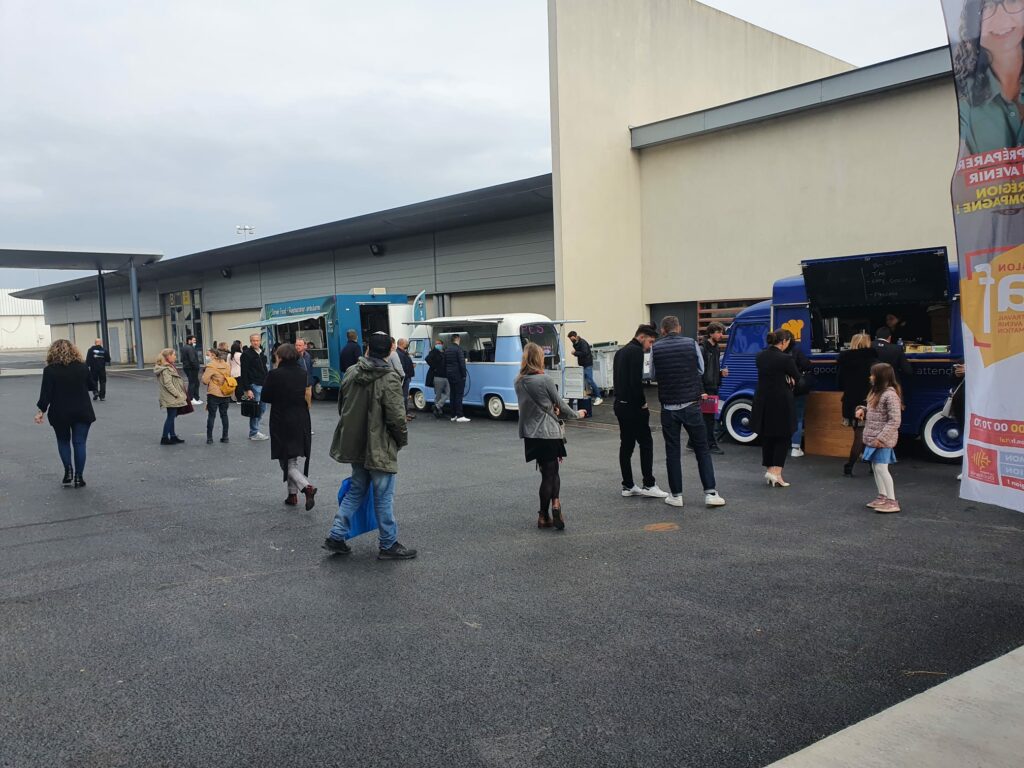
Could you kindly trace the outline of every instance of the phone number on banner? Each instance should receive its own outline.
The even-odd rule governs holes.
[[[975,415],[971,421],[970,436],[971,440],[1001,447],[1024,448],[1024,421],[1018,421],[989,419]]]

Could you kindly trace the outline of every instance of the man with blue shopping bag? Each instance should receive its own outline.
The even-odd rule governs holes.
[[[350,484],[341,501],[331,530],[323,545],[329,552],[348,555],[352,551],[345,540],[356,534],[359,515],[368,511],[366,504],[372,505],[379,532],[379,560],[411,559],[416,556],[416,550],[407,549],[397,541],[397,524],[393,512],[393,500],[398,467],[397,454],[408,442],[408,431],[402,392],[402,379],[387,362],[393,341],[387,333],[377,332],[369,336],[367,353],[346,371],[342,381],[339,402],[339,420],[329,452],[336,461],[353,465]]]

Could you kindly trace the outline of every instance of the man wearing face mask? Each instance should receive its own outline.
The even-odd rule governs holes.
[[[433,407],[434,417],[440,419],[443,415],[443,409],[449,395],[449,383],[446,377],[444,358],[444,345],[441,339],[436,339],[433,348],[424,359],[428,366],[428,371],[425,383],[427,387],[433,387],[435,395],[435,401]]]

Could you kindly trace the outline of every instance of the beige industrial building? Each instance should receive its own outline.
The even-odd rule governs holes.
[[[948,52],[945,48],[859,69],[691,0],[549,0],[549,17],[557,314],[586,320],[590,340],[626,339],[639,321],[672,312],[697,323],[771,294],[773,280],[798,273],[801,259],[939,246],[955,253],[949,187],[958,147],[957,112]]]

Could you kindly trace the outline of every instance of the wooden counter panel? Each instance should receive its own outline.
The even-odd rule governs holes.
[[[810,454],[847,459],[853,439],[853,430],[842,425],[842,392],[811,392],[807,396],[804,439],[806,453]]]

